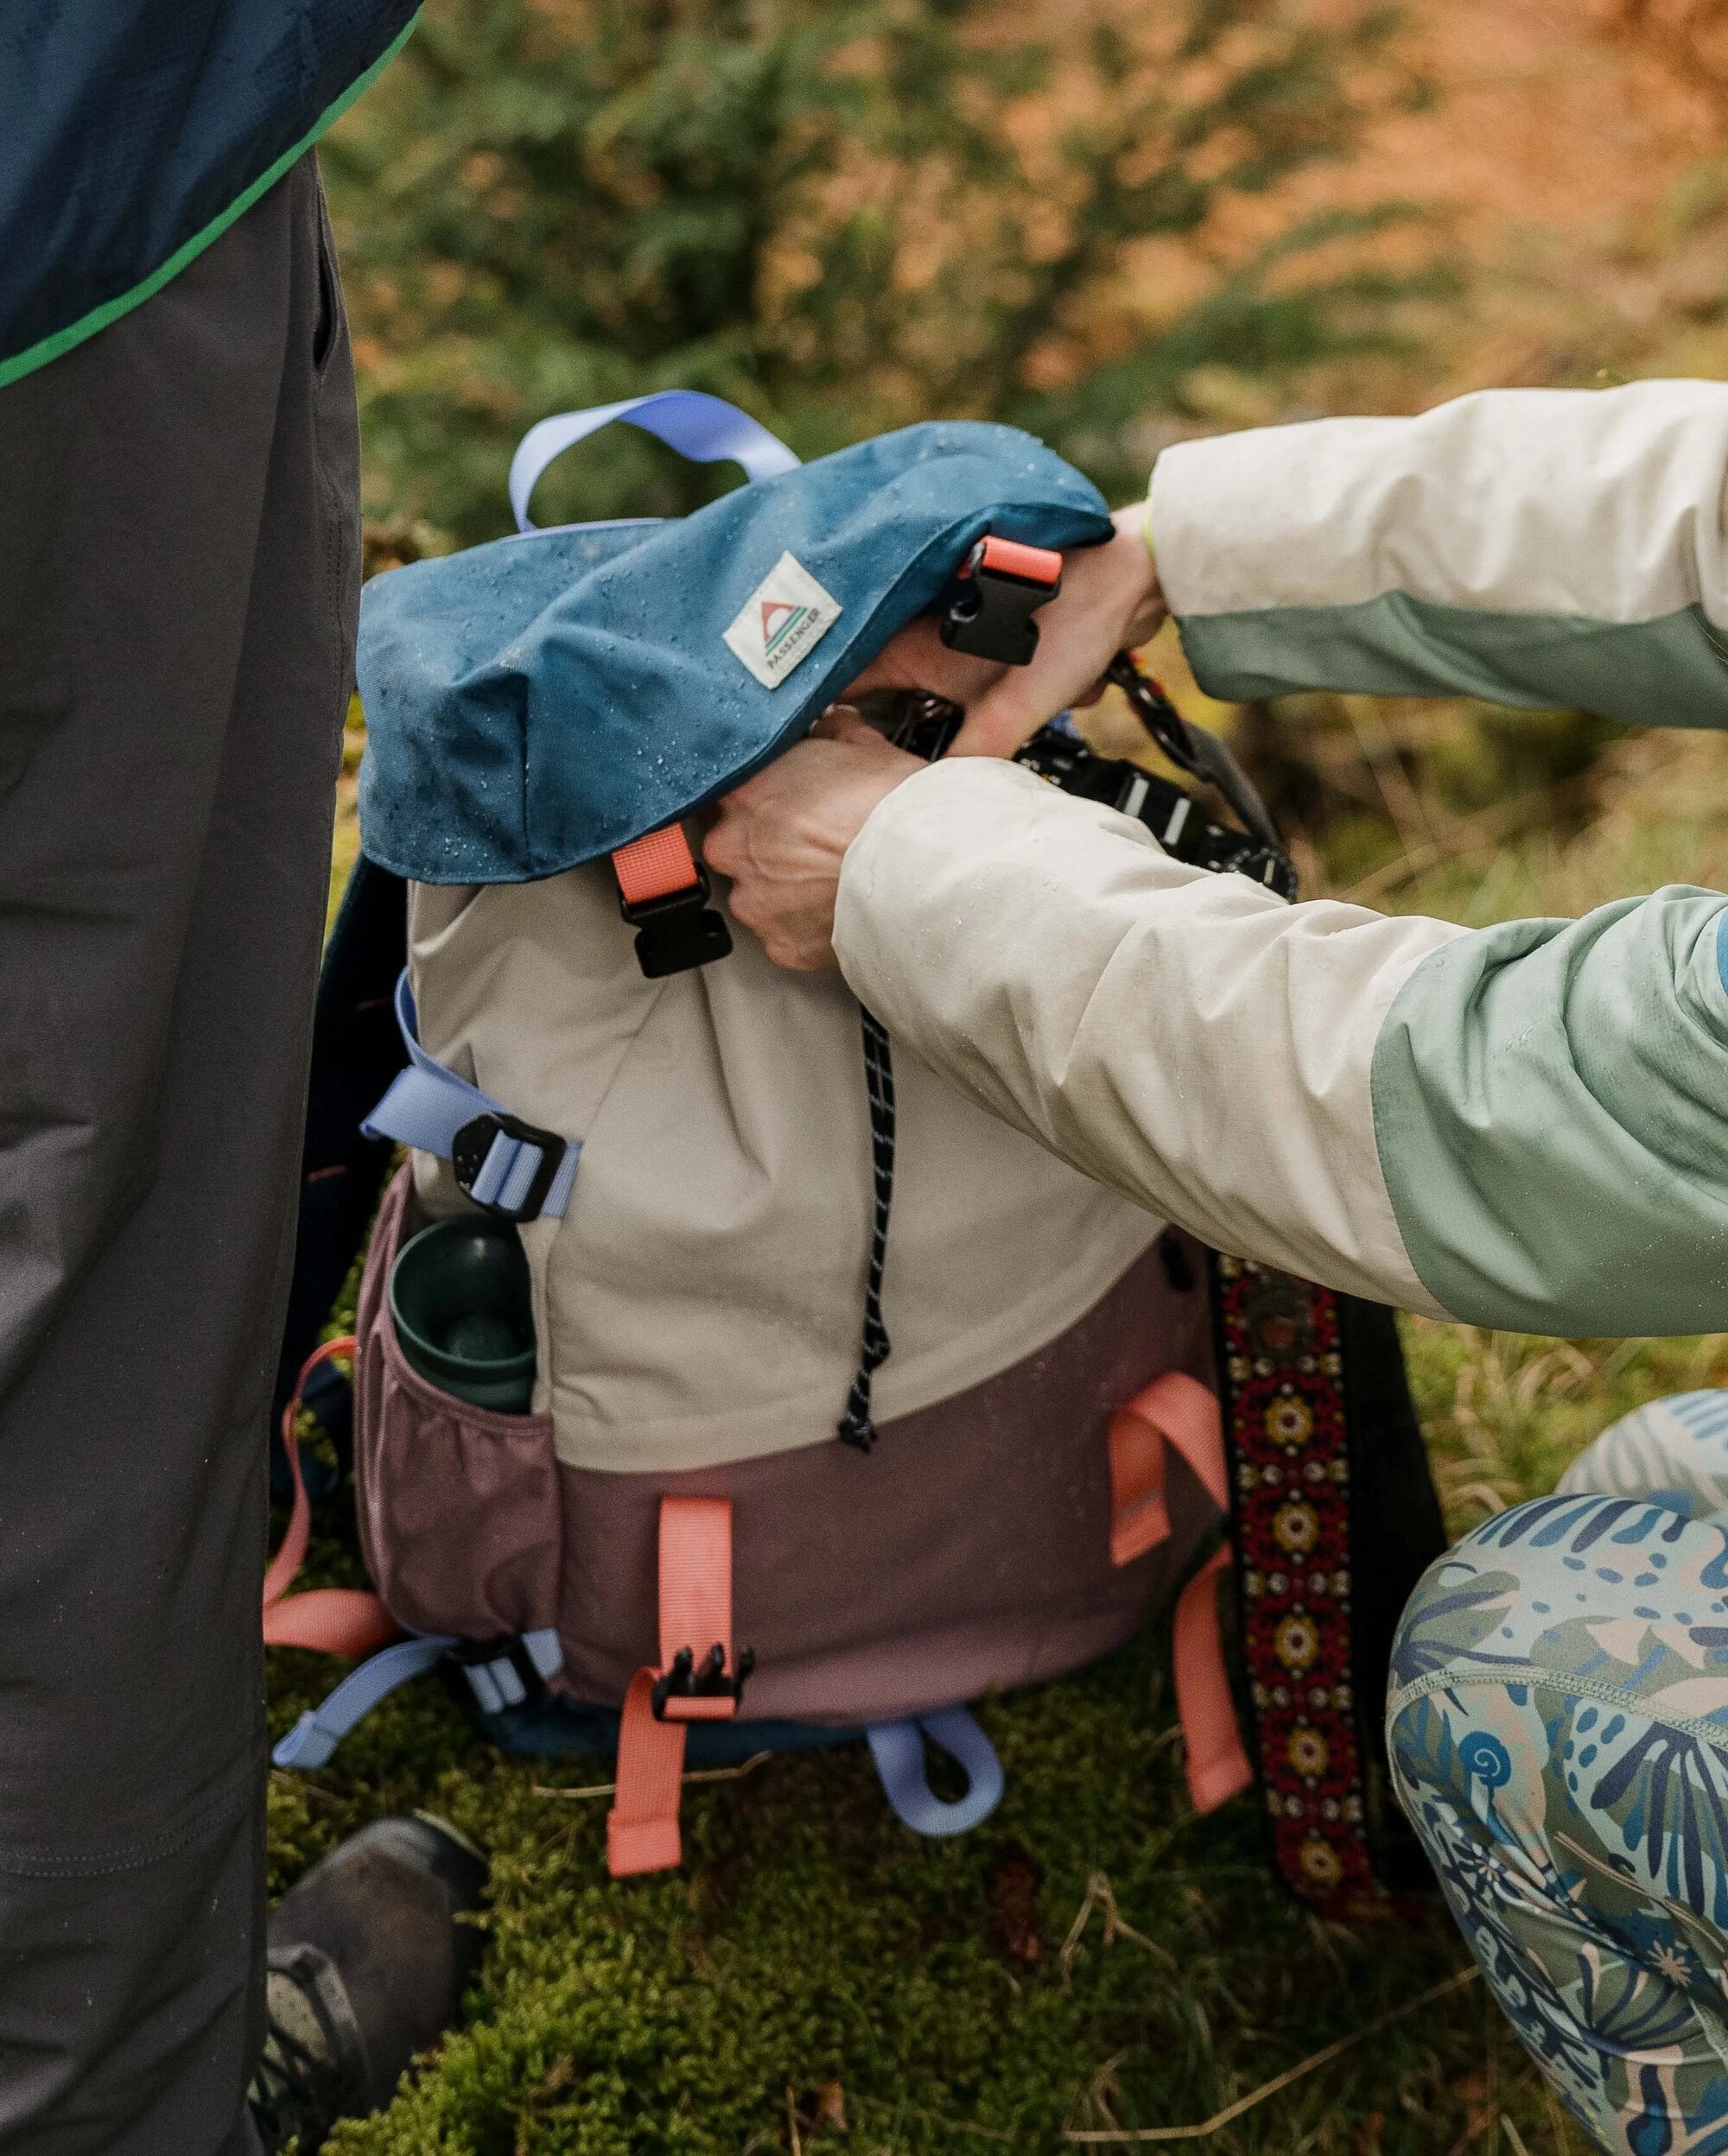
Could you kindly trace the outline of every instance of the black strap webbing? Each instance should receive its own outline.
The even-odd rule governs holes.
[[[361,1138],[359,1126],[406,1062],[391,996],[406,949],[406,884],[362,857],[355,864],[325,951],[315,1005],[293,1272],[271,1420],[273,1436],[299,1370],[314,1347],[364,1241],[392,1158],[391,1143]]]

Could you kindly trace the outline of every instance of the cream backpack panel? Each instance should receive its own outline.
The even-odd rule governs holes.
[[[873,1209],[872,1154],[858,1005],[837,977],[776,970],[742,930],[727,961],[649,982],[638,970],[608,871],[594,865],[535,885],[410,891],[410,967],[423,1047],[525,1119],[582,1144],[575,1198],[562,1221],[543,1216],[521,1231],[534,1273],[540,1360],[536,1405],[551,1412],[558,1457],[569,1466],[625,1473],[699,1468],[831,1441],[856,1366]],[[874,1385],[876,1417],[890,1421],[967,1390],[1038,1350],[1082,1317],[1156,1239],[1161,1224],[1086,1181],[903,1055],[895,1060],[897,1145],[883,1309],[893,1350]],[[429,1213],[461,1204],[444,1164],[418,1154],[416,1184]]]

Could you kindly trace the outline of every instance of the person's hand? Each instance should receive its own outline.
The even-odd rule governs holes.
[[[901,629],[847,688],[842,703],[876,690],[917,689],[939,695],[963,707],[971,708],[1011,670],[1001,662],[953,650],[942,642],[938,621],[934,613],[918,615]],[[1050,610],[1048,606],[1039,616],[1040,621]]]
[[[833,916],[844,854],[874,808],[902,781],[924,767],[918,759],[895,750],[843,704],[832,707],[810,735],[722,801],[702,843],[705,861],[730,881],[733,916],[758,935],[772,961],[791,971],[832,969]],[[968,712],[950,755],[1008,756],[1059,710],[1095,699],[1111,657],[1151,636],[1166,612],[1142,530],[1143,506],[1118,511],[1114,540],[1065,555],[1063,592],[1039,612],[1039,643],[1031,666],[1018,669],[954,651],[943,644],[934,616],[920,616],[900,631],[849,687],[848,696],[887,688],[921,688],[950,699]]]
[[[835,967],[832,938],[835,906],[844,853],[874,808],[901,781],[926,767],[919,759],[893,747],[843,705],[827,713],[810,734],[723,800],[702,847],[706,863],[732,882],[728,904],[734,917],[758,935],[771,961],[791,971],[818,971]],[[878,680],[872,686],[926,685]]]
[[[1065,553],[1062,590],[1034,616],[1040,632],[1036,653],[1027,667],[999,669],[994,682],[973,696],[956,697],[967,705],[968,716],[950,751],[951,755],[1010,756],[1044,724],[1062,709],[1094,701],[1102,689],[1104,669],[1117,651],[1143,644],[1164,621],[1166,609],[1144,531],[1145,504],[1138,503],[1115,513],[1115,537],[1101,545]]]

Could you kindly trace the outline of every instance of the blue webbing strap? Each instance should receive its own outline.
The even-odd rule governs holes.
[[[886,1799],[898,1817],[913,1831],[928,1837],[948,1837],[968,1831],[990,1815],[1001,1800],[1004,1787],[1001,1766],[988,1736],[968,1709],[957,1707],[867,1728],[866,1735]],[[970,1785],[965,1797],[952,1803],[937,1798],[929,1786],[924,1748],[926,1736],[966,1770]]]
[[[402,1640],[369,1658],[341,1681],[316,1709],[307,1711],[271,1751],[272,1763],[278,1767],[309,1770],[326,1765],[339,1743],[376,1704],[403,1684],[429,1671],[455,1641],[448,1636],[429,1635]]]
[[[435,1062],[420,1045],[414,1004],[405,968],[396,988],[396,1013],[410,1061],[361,1126],[365,1136],[389,1139],[448,1160],[457,1133],[482,1115],[507,1118],[509,1112],[488,1095]],[[547,1146],[506,1129],[497,1130],[478,1170],[464,1186],[476,1202],[518,1216],[547,1156]],[[561,1219],[568,1208],[581,1148],[578,1142],[561,1140],[563,1153],[538,1212]]]
[[[422,1635],[396,1643],[368,1658],[339,1684],[316,1709],[305,1711],[296,1724],[272,1749],[272,1763],[280,1768],[308,1771],[326,1765],[338,1745],[376,1705],[401,1685],[430,1671],[445,1653],[461,1644],[453,1635]],[[463,1664],[463,1672],[482,1711],[493,1714],[524,1703],[529,1687],[508,1648],[486,1662]],[[524,1633],[508,1646],[524,1650],[530,1665],[543,1681],[549,1681],[562,1667],[562,1649],[556,1629],[543,1628]]]
[[[800,460],[785,445],[753,418],[723,400],[701,391],[666,390],[550,417],[531,428],[514,453],[509,476],[509,495],[519,532],[535,529],[527,512],[532,491],[542,473],[558,455],[610,422],[624,420],[652,434],[694,462],[736,461],[753,483],[797,468]]]

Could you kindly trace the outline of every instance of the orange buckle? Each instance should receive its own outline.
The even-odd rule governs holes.
[[[1063,559],[1058,553],[987,534],[975,543],[942,595],[940,633],[945,646],[1015,666],[1030,663],[1038,646],[1039,631],[1032,615],[1060,592]]]
[[[675,822],[615,850],[611,858],[620,895],[620,911],[626,923],[637,929],[636,952],[644,975],[654,980],[696,967],[727,955],[734,946],[724,918],[709,906],[710,885],[705,869],[696,861],[681,826]]]

